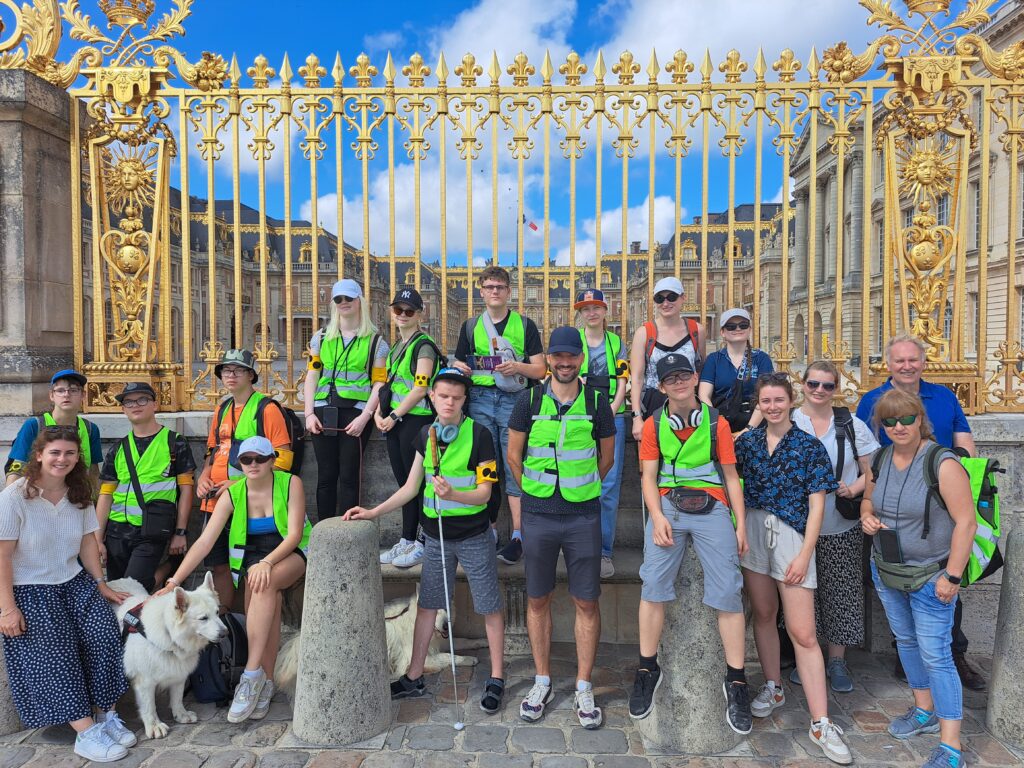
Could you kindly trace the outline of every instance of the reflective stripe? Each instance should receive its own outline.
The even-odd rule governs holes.
[[[548,415],[539,414],[531,416],[531,420],[536,421],[573,421],[577,420],[592,421],[592,417],[585,414],[566,414],[561,416],[556,414]]]
[[[587,449],[567,450],[558,450],[554,447],[527,447],[527,456],[538,458],[555,458],[561,461],[566,461],[583,460],[596,458],[597,454],[596,447]]]
[[[559,477],[559,484],[561,488],[576,488],[585,486],[591,483],[601,483],[601,479],[598,472],[593,472],[585,475],[572,477]]]
[[[553,487],[558,479],[558,475],[554,474],[535,470],[524,466],[522,473],[524,477],[526,477],[536,482]]]
[[[998,545],[998,537],[994,535],[992,529],[986,526],[978,525],[975,535],[976,540],[979,537],[994,545]]]
[[[659,482],[670,482],[674,480],[696,480],[721,485],[721,480],[712,462],[692,468],[687,468],[676,466],[673,473],[673,466],[663,459],[659,471]]]
[[[454,490],[474,490],[477,486],[475,479],[475,475],[460,476],[440,475],[440,477],[449,483]],[[425,481],[432,481],[437,475],[429,472],[425,474]]]
[[[972,546],[972,552],[983,570],[987,565],[991,559],[990,555],[985,553],[976,541]]]
[[[146,483],[140,483],[140,488],[144,494],[172,491],[177,488],[176,480],[172,478],[158,482]],[[128,493],[134,490],[132,484],[119,484],[116,491],[118,493]]]

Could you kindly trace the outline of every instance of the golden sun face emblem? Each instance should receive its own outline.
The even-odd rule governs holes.
[[[151,147],[148,151],[126,147],[113,149],[104,169],[104,185],[108,201],[112,208],[120,213],[129,205],[139,210],[151,207],[154,199],[155,181],[154,161],[156,156],[156,149]]]
[[[912,198],[916,204],[926,200],[934,206],[937,200],[944,195],[951,194],[956,177],[956,153],[955,142],[951,141],[944,146],[934,138],[899,150],[899,192],[901,197]]]

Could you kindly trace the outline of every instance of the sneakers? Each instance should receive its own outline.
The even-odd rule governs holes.
[[[652,671],[644,669],[638,669],[635,677],[633,689],[629,699],[629,714],[632,719],[637,720],[646,718],[653,709],[654,694],[663,681],[663,675],[660,669]]]
[[[261,720],[265,718],[269,712],[271,701],[275,691],[275,686],[273,680],[267,680],[262,689],[258,697],[256,706],[249,717],[250,720]]]
[[[601,580],[610,578],[615,575],[615,570],[612,559],[611,557],[606,557],[602,556],[601,560],[600,575]]]
[[[110,711],[97,717],[96,721],[103,724],[104,729],[111,738],[117,743],[124,747],[134,747],[137,743],[137,738],[133,731],[127,728],[124,723],[115,711]]]
[[[966,761],[962,755],[958,756],[949,750],[940,745],[933,750],[924,764],[922,768],[966,768]]]
[[[836,763],[845,765],[853,762],[853,758],[848,746],[842,738],[843,730],[827,718],[822,718],[819,722],[811,724],[808,733],[809,738],[820,747],[827,758]]]
[[[594,730],[601,727],[603,720],[602,710],[596,706],[592,689],[582,690],[584,691],[577,690],[575,694],[573,708],[582,727],[588,730]]]
[[[521,559],[523,552],[522,541],[518,538],[513,538],[507,545],[498,552],[497,559],[506,564],[515,564]]]
[[[414,680],[410,679],[407,675],[403,674],[400,678],[390,684],[391,699],[416,698],[425,695],[425,683],[422,675]]]
[[[77,734],[74,746],[74,753],[90,761],[101,763],[118,761],[128,755],[128,751],[126,747],[116,742],[110,735],[105,727],[106,722],[97,723],[85,731]]]
[[[832,690],[838,693],[845,693],[852,692],[854,688],[853,682],[847,665],[844,658],[838,657],[832,657],[828,659],[826,667],[826,674]]]
[[[503,679],[493,677],[489,677],[484,686],[484,692],[480,702],[480,706],[481,710],[488,714],[495,714],[500,710],[505,690],[505,683]]]
[[[401,539],[388,550],[380,554],[379,558],[380,564],[384,565],[393,563],[396,558],[407,553],[411,549],[414,542],[403,539]]]
[[[256,676],[250,676],[246,673],[243,674],[235,690],[234,696],[227,715],[228,722],[235,723],[243,722],[251,716],[258,703],[259,696],[267,681],[265,672],[260,668]]]
[[[424,555],[424,547],[421,542],[417,541],[412,543],[405,552],[394,558],[392,563],[395,567],[402,568],[409,568],[421,563]]]
[[[900,739],[908,739],[916,735],[926,733],[938,733],[940,728],[937,716],[933,713],[927,712],[915,706],[911,706],[905,714],[894,719],[888,726],[888,732],[894,737]]]
[[[731,729],[742,735],[750,734],[752,727],[752,716],[748,685],[744,683],[730,683],[726,680],[723,684],[723,690],[727,703],[726,720]]]
[[[535,722],[542,717],[546,704],[550,701],[552,694],[552,689],[550,685],[545,685],[535,682],[533,686],[521,703],[520,710],[520,716],[524,721],[531,722]]]
[[[776,686],[774,682],[768,681],[761,688],[758,694],[751,703],[751,711],[752,715],[760,718],[767,717],[776,709],[784,704],[786,700],[784,689],[780,686]]]
[[[967,660],[964,654],[960,653],[953,653],[953,659],[957,672],[963,687],[973,691],[984,691],[988,688],[985,680],[981,675]]]

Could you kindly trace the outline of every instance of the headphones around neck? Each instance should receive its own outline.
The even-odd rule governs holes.
[[[441,425],[437,419],[432,426],[436,431],[438,440],[445,445],[449,445],[457,439],[461,425],[465,419],[465,415],[463,415],[458,424]]]
[[[703,415],[702,406],[691,410],[682,416],[670,413],[668,403],[666,402],[664,409],[669,425],[673,429],[678,431],[688,427],[698,428],[702,422]]]

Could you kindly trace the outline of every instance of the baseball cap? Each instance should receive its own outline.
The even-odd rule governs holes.
[[[127,396],[144,394],[149,396],[156,400],[156,392],[148,382],[128,382],[125,386],[121,393],[115,396],[115,400],[120,404]]]
[[[342,296],[350,298],[361,298],[363,294],[362,290],[358,283],[354,280],[345,278],[334,283],[331,294],[332,300],[338,296]]]
[[[440,369],[434,378],[435,382],[441,380],[448,380],[464,384],[468,388],[473,385],[471,377],[462,372],[460,369],[453,367],[446,367]]]
[[[397,291],[391,305],[404,304],[416,310],[422,310],[424,306],[422,298],[418,291],[413,288],[405,287]]]
[[[548,345],[547,354],[566,353],[574,354],[578,355],[583,353],[583,347],[581,335],[579,330],[573,327],[567,326],[561,326],[553,330],[550,336]]]
[[[696,372],[690,359],[685,355],[678,353],[669,353],[658,361],[656,366],[656,370],[659,382],[663,380],[671,374],[676,373],[693,374]]]
[[[269,439],[263,436],[253,436],[242,441],[238,450],[238,455],[253,454],[261,456],[272,456],[276,454],[273,446]]]
[[[740,308],[733,308],[723,311],[719,319],[720,328],[733,319],[743,319],[749,322],[751,321],[751,316],[747,310]]]
[[[86,376],[72,369],[65,369],[57,372],[51,377],[51,387],[59,380],[64,379],[74,381],[84,388],[87,382]]]
[[[683,285],[679,279],[673,276],[669,276],[661,279],[655,284],[653,295],[656,296],[663,291],[672,292],[680,295],[684,295]]]
[[[607,307],[603,291],[596,289],[585,289],[577,294],[576,300],[574,306],[575,311],[587,306],[602,306]]]
[[[215,366],[214,370],[215,374],[218,379],[222,378],[222,371],[225,366],[230,365],[234,365],[246,368],[254,373],[252,382],[255,384],[258,378],[258,374],[254,355],[251,351],[244,349],[229,349],[224,355],[221,362]]]

